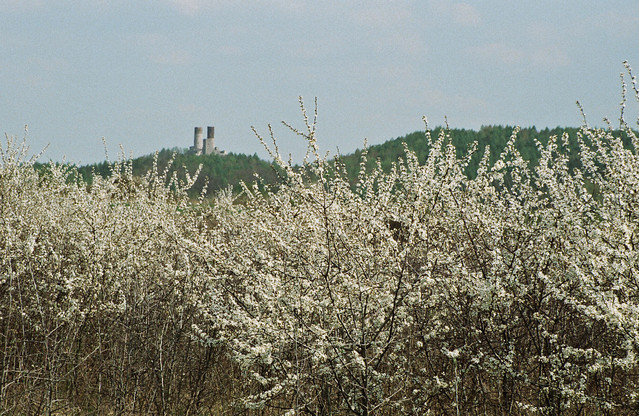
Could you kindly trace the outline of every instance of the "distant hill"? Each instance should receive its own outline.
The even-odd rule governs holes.
[[[445,129],[441,127],[436,128],[429,133],[434,139],[443,132],[450,135],[458,157],[466,155],[473,142],[478,142],[477,151],[470,164],[466,173],[471,177],[475,175],[480,160],[484,153],[486,146],[490,144],[491,164],[497,160],[514,131],[514,126],[489,126],[481,126],[479,131],[464,129]],[[425,131],[418,131],[368,148],[367,166],[372,167],[378,158],[384,170],[389,170],[392,163],[404,157],[404,142],[410,150],[415,152],[420,163],[424,163],[430,149]],[[535,138],[545,145],[551,136],[556,135],[560,137],[565,132],[569,133],[570,143],[571,167],[577,166],[577,136],[578,128],[558,128],[538,130],[534,127],[520,129],[516,146],[525,159],[536,165],[540,155],[535,144]],[[343,156],[339,159],[346,165],[351,180],[355,180],[361,158],[362,150],[357,149],[353,154]]]
[[[184,173],[184,167],[192,175],[202,163],[202,170],[192,192],[192,196],[198,196],[207,178],[209,182],[207,194],[210,195],[231,185],[236,186],[242,181],[249,183],[258,175],[267,183],[277,183],[278,177],[273,164],[261,159],[256,155],[251,156],[242,154],[208,155],[196,156],[183,149],[163,149],[158,154],[158,170],[162,172],[171,158],[175,156],[172,168]],[[467,170],[466,174],[471,177],[475,175],[478,164],[484,153],[486,145],[490,145],[491,163],[496,162],[514,130],[512,126],[490,126],[482,126],[479,131],[463,129],[453,129],[445,130],[439,127],[431,131],[431,136],[436,137],[443,131],[451,137],[459,158],[465,155],[473,142],[478,142],[478,149]],[[417,131],[368,148],[367,165],[371,169],[379,158],[383,168],[388,171],[392,164],[405,156],[403,142],[416,154],[421,164],[426,160],[429,150],[425,131]],[[538,130],[534,127],[520,129],[516,145],[522,156],[534,166],[540,155],[535,144],[535,138],[545,145],[551,136],[561,136],[565,131],[569,136],[570,169],[579,166],[577,139],[578,128],[564,128],[560,127]],[[354,183],[357,177],[362,151],[358,149],[353,153],[339,156],[340,161],[346,166],[350,181]],[[110,174],[109,163],[102,163],[83,166],[78,168],[85,181],[90,182],[94,172],[105,177]],[[154,155],[148,155],[131,160],[134,175],[144,175],[152,166]]]
[[[277,179],[276,171],[272,164],[261,159],[256,155],[248,155],[231,153],[222,155],[218,154],[202,155],[198,156],[181,149],[164,149],[158,152],[157,161],[158,172],[165,171],[167,164],[173,159],[170,172],[177,170],[179,176],[184,177],[185,170],[193,175],[201,164],[202,168],[190,196],[195,197],[199,195],[204,185],[208,180],[207,195],[212,194],[231,185],[235,186],[243,181],[249,183],[253,182],[257,173],[266,183],[275,183]],[[111,167],[107,161],[96,164],[82,166],[77,169],[86,182],[90,183],[94,174],[108,177],[111,173]],[[152,169],[155,155],[145,155],[131,160],[134,175],[141,176]]]

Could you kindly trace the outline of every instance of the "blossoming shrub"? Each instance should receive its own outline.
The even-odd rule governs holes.
[[[181,194],[183,186],[173,183],[170,187],[158,173],[137,179],[131,176],[127,165],[114,164],[112,176],[106,180],[97,179],[90,187],[72,181],[74,172],[53,164],[38,174],[23,157],[24,149],[11,138],[4,147],[0,169],[0,368],[0,413],[32,414],[57,413],[184,413],[213,402],[208,396],[218,389],[208,370],[220,361],[216,347],[203,345],[191,337],[191,324],[200,320],[196,298],[204,290],[206,273],[193,255],[187,239],[204,227],[201,217]]]
[[[77,172],[55,164],[38,173],[13,139],[0,149],[0,413],[17,414],[223,414],[393,415],[458,414],[630,415],[639,412],[639,372],[637,356],[639,337],[639,138],[624,124],[625,143],[615,131],[583,128],[577,138],[581,146],[579,169],[569,169],[565,135],[537,145],[542,156],[534,169],[517,153],[517,130],[494,165],[489,163],[490,149],[486,149],[475,178],[463,175],[474,151],[459,159],[447,133],[429,138],[429,158],[421,165],[410,148],[389,172],[380,167],[367,172],[364,156],[357,184],[351,187],[345,167],[318,154],[314,125],[304,111],[305,131],[292,130],[309,141],[309,156],[301,170],[282,160],[276,147],[270,150],[282,179],[276,187],[260,183],[244,185],[239,195],[226,191],[207,203],[188,201],[185,191],[194,179],[184,182],[154,168],[145,178],[133,177],[129,163],[112,164],[113,176],[86,185],[75,180]]]
[[[316,152],[314,124],[307,124],[305,135],[316,160],[305,165],[311,171],[297,171],[272,151],[286,176],[276,191],[247,187],[245,205],[235,205],[227,198],[218,200],[213,210],[219,224],[209,243],[209,257],[215,276],[206,306],[219,325],[216,339],[227,344],[250,384],[242,403],[249,408],[289,409],[294,414],[634,414],[637,410],[638,266],[639,158],[636,151],[639,140],[629,128],[624,132],[632,138],[632,150],[610,131],[583,128],[580,135],[582,169],[570,172],[561,144],[568,137],[554,138],[540,148],[540,164],[532,171],[516,150],[516,132],[497,163],[489,167],[487,149],[476,178],[470,180],[462,173],[472,154],[459,160],[448,136],[432,137],[427,162],[421,166],[410,149],[389,174],[379,168],[370,173],[361,172],[359,182],[353,190],[338,162],[334,168]],[[599,189],[596,199],[588,189]]]

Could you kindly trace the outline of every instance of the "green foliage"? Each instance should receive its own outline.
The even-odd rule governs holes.
[[[190,198],[197,198],[204,188],[207,197],[211,197],[218,191],[233,186],[237,191],[240,182],[251,183],[258,176],[263,183],[274,185],[278,183],[281,175],[276,164],[267,162],[254,155],[233,154],[196,156],[182,149],[163,149],[157,153],[157,167],[162,172],[170,163],[171,171],[176,171],[180,179],[185,179],[185,172],[194,172],[201,169],[195,184],[188,191]],[[492,165],[499,157],[509,139],[514,127],[506,126],[484,126],[478,131],[459,129],[445,129],[439,126],[429,133],[435,136],[445,133],[451,138],[451,143],[456,147],[456,154],[459,158],[477,143],[477,149],[465,170],[466,176],[475,177],[481,157],[486,147],[490,147],[490,164]],[[431,149],[427,140],[427,133],[423,131],[409,134],[366,149],[367,155],[366,167],[369,172],[376,167],[378,159],[384,172],[388,172],[397,160],[405,158],[404,144],[415,153],[420,162],[424,163]],[[546,145],[551,137],[568,134],[569,140],[567,151],[570,171],[580,166],[577,137],[579,128],[563,128],[545,129],[538,131],[535,127],[520,129],[516,146],[523,158],[533,166],[537,165],[540,154],[537,144]],[[95,174],[107,179],[112,173],[112,165],[105,161],[99,163],[78,167],[73,180],[81,180],[90,185]],[[354,185],[358,179],[362,150],[357,150],[351,154],[339,156],[339,162],[345,166],[350,183]],[[153,168],[154,154],[132,159],[133,176],[141,176]],[[623,131],[616,131],[626,147],[630,146],[630,138]],[[47,166],[35,162],[36,169],[41,170]],[[294,169],[302,169],[299,165]]]
[[[477,149],[465,170],[465,174],[471,178],[475,177],[481,159],[487,146],[490,148],[490,165],[499,159],[515,127],[511,126],[482,126],[479,131],[438,127],[429,132],[434,136],[438,136],[443,133],[450,137],[451,141],[455,148],[457,157],[462,157],[477,143]],[[575,168],[580,167],[579,154],[580,150],[577,139],[580,128],[547,128],[540,130],[533,127],[519,129],[516,147],[524,159],[533,167],[538,165],[540,154],[537,142],[545,146],[551,137],[567,134],[569,139],[567,149],[563,149],[563,144],[560,144],[561,151],[567,151],[571,171]],[[425,162],[431,150],[427,138],[427,132],[419,131],[386,142],[382,144],[367,147],[367,166],[369,170],[374,168],[378,158],[384,171],[389,172],[392,165],[399,159],[405,159],[404,143],[414,152],[421,163]],[[353,154],[341,156],[338,160],[346,166],[350,183],[355,183],[359,169],[362,150],[357,150]],[[626,147],[630,145],[630,137],[623,131],[612,132],[622,139]]]
[[[186,179],[185,172],[194,172],[200,170],[197,180],[188,191],[190,197],[197,198],[205,188],[207,196],[211,196],[223,189],[233,186],[237,186],[241,182],[251,183],[258,175],[265,183],[276,183],[277,177],[273,164],[264,161],[256,155],[247,155],[230,153],[222,155],[215,154],[198,156],[184,151],[180,151],[163,149],[157,153],[157,167],[159,171],[164,171],[168,165],[171,171],[177,172],[180,179]],[[79,167],[78,171],[85,182],[91,183],[94,175],[98,175],[105,179],[112,174],[110,162],[102,162],[97,164]],[[132,159],[132,171],[134,176],[142,176],[153,168],[155,154]]]

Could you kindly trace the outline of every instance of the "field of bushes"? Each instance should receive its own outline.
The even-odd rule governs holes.
[[[11,136],[0,148],[0,414],[317,415],[631,415],[639,413],[639,137],[623,122],[621,130],[582,128],[573,135],[552,136],[546,143],[537,142],[538,160],[534,167],[519,153],[517,128],[495,161],[489,147],[459,156],[448,130],[426,134],[429,152],[423,161],[407,146],[404,157],[389,167],[368,169],[367,151],[360,153],[361,169],[353,185],[343,164],[322,157],[315,136],[315,121],[305,116],[305,128],[295,131],[308,141],[309,155],[302,170],[290,165],[262,138],[278,168],[275,183],[245,183],[240,189],[220,191],[212,198],[189,199],[187,191],[197,178],[152,166],[145,176],[134,175],[130,161],[112,163],[110,175],[85,183],[72,167],[51,164],[36,170],[23,144]],[[565,153],[569,140],[579,143],[578,164]],[[477,160],[476,174],[466,175],[468,164]]]

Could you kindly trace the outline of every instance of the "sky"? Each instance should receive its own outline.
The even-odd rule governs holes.
[[[266,136],[271,123],[281,152],[300,162],[307,143],[280,123],[284,120],[299,129],[305,127],[297,97],[302,96],[311,118],[316,97],[318,104],[317,136],[321,151],[348,154],[367,142],[374,145],[425,128],[421,117],[426,116],[431,126],[478,129],[484,125],[518,125],[522,127],[579,127],[583,120],[575,101],[582,103],[589,126],[604,126],[605,116],[618,125],[624,59],[639,70],[639,0],[553,1],[339,0],[0,0],[0,132],[26,140],[33,154],[50,145],[39,161],[66,161],[83,164],[105,160],[104,138],[110,160],[116,160],[121,146],[127,156],[140,157],[164,148],[187,148],[193,144],[193,127],[215,126],[216,146],[228,152],[267,155],[250,126]],[[626,119],[636,127],[638,102],[631,94],[626,111]]]

